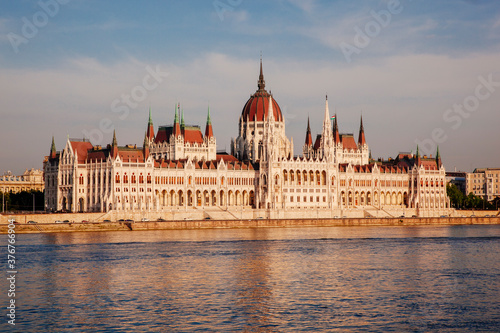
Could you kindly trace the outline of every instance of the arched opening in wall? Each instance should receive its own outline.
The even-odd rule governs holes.
[[[235,203],[237,206],[241,205],[241,194],[239,190],[237,190],[235,194],[235,201],[236,199]]]
[[[354,203],[357,207],[360,203],[359,194],[360,193],[356,191],[355,194],[354,199]]]
[[[244,206],[248,206],[248,194],[246,190],[244,191],[243,192],[243,204]]]
[[[220,195],[219,204],[222,206],[226,205],[225,204],[225,200],[224,191],[222,190],[220,191]]]
[[[397,197],[397,203],[398,205],[402,205],[403,203],[403,197],[401,192],[398,192]]]
[[[285,186],[287,183],[288,185],[288,172],[287,170],[283,170],[283,176]]]
[[[65,211],[67,210],[67,201],[66,197],[63,197],[62,204],[62,210]]]
[[[366,204],[368,205],[372,205],[372,201],[371,192],[367,192],[367,200]]]
[[[217,204],[217,197],[216,192],[217,191],[213,190],[211,192],[211,204],[212,206],[216,206]]]
[[[108,206],[108,212],[112,210],[113,207],[111,202]]]
[[[193,191],[189,190],[187,192],[187,204],[188,206],[192,206],[193,202],[193,197],[192,192]]]
[[[279,185],[279,176],[277,173],[275,176],[275,184],[276,186]]]
[[[350,191],[349,190],[348,197],[348,205],[351,206],[353,205],[353,193]]]
[[[262,176],[262,182],[263,186],[266,186],[267,184],[267,178],[265,174]]]
[[[309,176],[309,183],[310,185],[314,185],[314,172],[311,170],[310,169]]]
[[[298,169],[296,172],[297,180],[297,184],[300,185],[302,184],[301,175],[301,173]]]
[[[366,204],[365,199],[365,192],[361,192],[360,195],[360,205],[364,205],[363,206]]]
[[[202,201],[201,192],[202,191],[198,190],[196,192],[196,204],[197,206],[201,206],[202,205]]]
[[[408,196],[407,192],[404,192],[403,197],[404,204],[407,208],[408,206]]]
[[[342,191],[341,194],[341,202],[344,207],[346,204],[346,195],[344,191]]]
[[[170,193],[170,206],[175,206],[177,202],[176,201],[176,194],[174,190],[171,190]],[[166,198],[165,200],[167,200]]]
[[[161,206],[166,206],[168,204],[167,197],[168,197],[166,189],[165,191],[164,189],[161,193],[160,201]]]
[[[78,206],[78,210],[80,213],[84,212],[84,200],[85,199],[81,198],[79,200]]]
[[[380,194],[380,202],[382,206],[385,205],[385,196],[383,192]]]
[[[385,199],[386,205],[391,205],[391,197],[390,192],[386,192],[386,197]]]
[[[316,176],[316,185],[319,185],[317,186],[321,185],[321,178],[319,170],[318,172],[317,170],[315,174]]]
[[[290,184],[293,185],[295,184],[295,175],[293,171],[294,170],[290,170]]]
[[[203,199],[204,197],[203,202],[204,200],[203,205],[205,206],[209,206],[210,204],[210,199],[208,190],[205,190],[203,193]]]
[[[308,183],[308,174],[306,170],[303,170],[302,175],[304,185],[307,185]]]
[[[321,185],[326,185],[326,173],[324,170],[321,174]]]
[[[232,191],[230,190],[228,193],[228,206],[230,206],[234,205],[234,196]]]
[[[397,197],[395,192],[393,192],[392,195],[392,199],[391,201],[392,205],[396,205],[397,203]]]
[[[183,192],[184,191],[180,190],[178,192],[178,204],[179,206],[183,206],[184,204],[184,199]]]

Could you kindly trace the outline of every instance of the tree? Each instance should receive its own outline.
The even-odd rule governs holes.
[[[448,184],[446,188],[447,190],[447,194],[450,199],[451,206],[457,209],[463,208],[464,206],[465,197],[464,195],[458,188],[455,184]]]

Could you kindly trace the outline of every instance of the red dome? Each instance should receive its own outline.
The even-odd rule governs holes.
[[[249,120],[250,121],[263,121],[268,118],[269,98],[271,96],[273,110],[273,114],[276,122],[277,121],[283,122],[283,117],[280,108],[278,104],[274,99],[265,89],[265,83],[262,71],[262,61],[260,64],[260,74],[258,84],[258,89],[249,99],[244,106],[242,111],[242,115],[243,121]]]

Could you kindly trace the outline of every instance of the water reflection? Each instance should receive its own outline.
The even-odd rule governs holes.
[[[23,269],[19,283],[19,318],[21,331],[149,331],[190,332],[198,330],[215,331],[256,331],[269,332],[298,331],[460,331],[475,330],[498,331],[500,307],[500,260],[497,254],[500,249],[500,226],[461,227],[417,227],[289,228],[123,232],[23,235],[19,237],[19,262]]]

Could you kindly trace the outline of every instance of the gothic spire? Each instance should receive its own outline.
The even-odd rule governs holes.
[[[366,143],[365,137],[363,123],[362,116],[361,114],[360,127],[358,141],[358,145],[365,145]]]
[[[116,137],[116,132],[114,129],[113,134],[113,138],[111,148],[111,157],[115,158],[118,154],[118,147]]]
[[[337,115],[335,113],[334,118],[333,131],[333,135],[335,144],[338,144],[340,141],[340,137],[338,127],[337,119]]]
[[[179,121],[178,111],[180,111],[180,104],[178,103],[175,107],[174,125],[173,132],[174,136],[176,137],[180,135],[181,135],[181,133]]]
[[[308,117],[308,121],[306,133],[305,144],[307,146],[312,146],[312,139],[310,125],[309,115]]]
[[[55,145],[54,136],[52,136],[51,150],[50,154],[51,158],[55,158],[56,156],[56,149]]]
[[[185,128],[184,116],[184,112],[182,107],[181,111],[182,109],[181,116],[181,122],[180,126],[182,130],[183,129]]]
[[[260,62],[260,73],[258,83],[258,89],[261,90],[265,90],[265,84],[263,72],[262,65],[262,57],[261,55]]]
[[[154,128],[152,120],[151,111],[151,106],[149,109],[149,116],[147,129],[146,134],[147,138],[151,141],[155,140],[154,139]]]
[[[205,137],[209,138],[213,137],[213,131],[210,114],[210,107],[208,107],[207,119],[205,133]]]
[[[439,146],[437,146],[436,159],[436,163],[438,167],[439,168],[440,168],[442,164],[441,157],[439,151]]]

